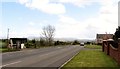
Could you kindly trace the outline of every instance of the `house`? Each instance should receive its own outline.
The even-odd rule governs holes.
[[[96,37],[96,43],[98,44],[102,44],[103,39],[104,40],[111,39],[113,38],[113,34],[97,34]]]
[[[18,49],[22,49],[23,48],[25,43],[27,42],[27,38],[10,38],[10,43],[11,47]]]

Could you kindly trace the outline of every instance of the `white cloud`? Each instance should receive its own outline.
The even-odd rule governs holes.
[[[108,2],[102,2],[102,5],[99,11],[99,17],[98,17],[102,22],[103,20],[102,26],[108,30],[106,31],[112,31],[110,32],[114,33],[112,32],[116,30],[115,29],[118,25],[118,1],[116,0],[117,1],[113,0],[108,0],[110,1],[106,0]],[[100,21],[99,20],[99,22],[100,22]],[[114,30],[113,30],[113,29],[114,29]]]
[[[57,24],[56,25],[56,37],[69,37],[67,38],[71,37],[75,38],[80,36],[79,35],[83,32],[82,31],[86,25],[79,23],[79,21],[73,18],[68,16],[60,15],[59,18],[59,20]],[[82,35],[81,34],[81,36],[82,36]],[[83,35],[83,37],[84,37],[84,36]]]
[[[29,22],[29,26],[30,25],[32,26],[36,24],[33,22]]]
[[[108,2],[108,0],[101,0],[103,1],[99,1],[97,2],[101,4],[101,7],[99,9],[98,16],[86,19],[86,20],[82,22],[73,18],[69,16],[61,15],[59,17],[59,21],[57,25],[56,26],[57,28],[56,37],[68,37],[83,38],[94,38],[94,39],[96,38],[96,34],[99,33],[104,33],[106,32],[114,34],[115,31],[118,26],[118,10],[117,1],[109,0],[111,2]],[[73,0],[63,0],[64,2],[65,4],[65,2],[68,3],[70,1],[72,2]],[[107,2],[102,2],[105,1]]]
[[[41,32],[41,31],[40,27],[39,29],[35,27],[31,26],[33,27],[27,26],[29,27],[25,27],[27,28],[21,31],[20,30],[18,34],[18,31],[14,30],[10,30],[9,37],[10,35],[10,38],[16,37],[17,38],[29,37],[30,36],[35,37],[39,37]]]
[[[30,0],[32,1],[28,0],[23,1],[25,0],[19,0],[20,3],[23,4],[27,7],[34,9],[36,9],[49,14],[63,14],[67,11],[66,10],[63,4],[59,3],[51,3],[50,0]]]
[[[58,2],[65,3],[69,3],[79,7],[84,7],[90,5],[95,2],[98,2],[95,0],[61,0]]]
[[[100,3],[102,5],[111,5],[109,4],[113,5],[113,3],[116,3],[120,0],[60,0],[56,2],[66,3],[69,3],[79,7],[83,7],[88,6],[93,4],[91,3]]]
[[[2,24],[0,22],[0,38],[2,38],[3,32],[2,28]]]
[[[117,7],[118,0],[56,0],[58,1],[54,0],[33,0],[30,2],[28,2],[27,0],[25,1],[20,2],[20,3],[25,5],[30,8],[34,8],[44,12],[46,13],[53,14],[62,14],[66,12],[66,10],[64,4],[68,3],[71,4],[72,4],[79,7],[85,7],[92,4],[93,3],[99,3],[101,7],[99,9],[98,16],[86,19],[85,20],[85,21],[76,20],[76,19],[69,16],[62,15],[58,15],[59,19],[57,24],[55,25],[56,29],[56,36],[54,37],[67,37],[84,38],[95,38],[97,32],[98,33],[103,33],[107,32],[114,33],[116,28],[117,28],[118,24],[118,5]],[[37,31],[38,31],[40,30],[34,29],[30,29],[32,30],[28,32],[31,33],[38,33]],[[35,31],[36,30],[36,32]]]
[[[34,27],[32,27],[28,28],[30,27],[26,28],[25,32],[26,30],[27,33],[26,34],[30,36],[38,36],[39,37],[42,29],[40,27],[39,29]]]
[[[28,33],[24,31],[26,30],[18,31],[15,29],[9,29],[9,38],[15,38],[13,37],[17,38],[21,38],[26,37],[26,33]],[[7,31],[6,29],[6,35],[7,33],[8,29]],[[5,38],[6,38],[6,36],[2,36]]]
[[[68,16],[59,15],[59,21],[62,23],[66,23],[64,24],[68,23],[70,25],[78,23],[75,19]]]
[[[19,0],[20,5],[21,4],[24,4],[28,2],[30,0]]]

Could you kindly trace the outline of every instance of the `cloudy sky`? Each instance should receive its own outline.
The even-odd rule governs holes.
[[[104,34],[105,32],[113,34],[118,26],[118,1],[120,0],[2,0],[1,4],[2,6],[2,14],[2,18],[0,18],[2,22],[1,21],[0,27],[2,27],[2,32],[0,32],[0,37],[6,37],[8,27],[10,30],[10,37],[21,37],[36,36],[34,37],[40,36],[41,31],[44,26],[50,25],[54,26],[56,30],[55,33],[55,37],[58,38],[68,38],[87,39],[95,39],[97,33]]]

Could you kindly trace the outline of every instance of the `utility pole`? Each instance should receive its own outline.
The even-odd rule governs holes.
[[[9,29],[8,27],[7,34],[7,47],[9,44]]]

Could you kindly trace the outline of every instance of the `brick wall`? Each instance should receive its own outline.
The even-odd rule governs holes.
[[[112,46],[111,44],[109,47],[109,55],[117,61],[118,61],[118,49],[113,47]]]
[[[104,40],[102,45],[102,49],[104,50],[101,50],[111,57],[115,59],[118,63],[120,66],[120,40],[119,38],[118,47],[118,48],[113,47],[110,43],[114,40]]]
[[[103,48],[102,48],[105,53],[108,54],[108,51],[107,53],[108,49],[108,45],[107,40],[103,40]]]
[[[119,37],[119,41],[118,46],[119,44],[118,49],[118,62],[120,66],[120,39]]]

